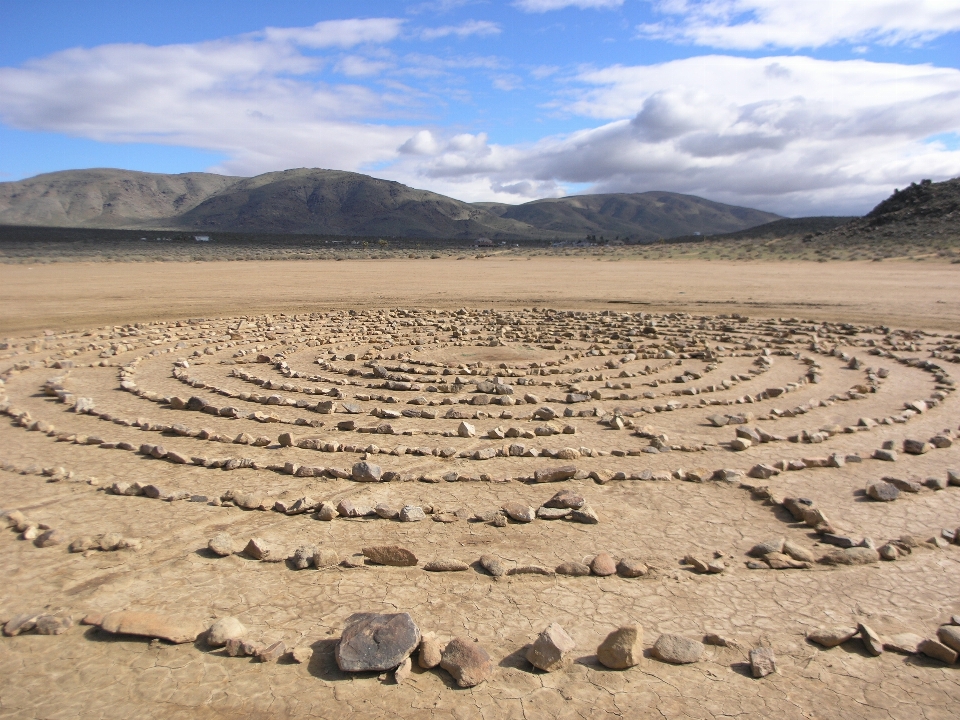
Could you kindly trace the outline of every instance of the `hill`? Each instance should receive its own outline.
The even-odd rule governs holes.
[[[855,219],[825,235],[825,239],[841,243],[869,240],[876,242],[915,242],[922,239],[955,243],[960,241],[960,177],[937,183],[927,180],[912,184],[903,190],[895,190],[891,196],[880,203],[864,217]]]
[[[36,225],[60,227],[143,227],[186,212],[211,196],[237,182],[241,178],[204,173],[190,173],[170,175],[111,169],[89,169],[42,174],[22,181],[0,183],[0,225]]]
[[[0,183],[0,224],[29,226],[84,227],[258,233],[283,233],[464,239],[486,236],[496,240],[529,239],[580,239],[590,235],[641,242],[697,233],[705,235],[741,230],[780,218],[775,214],[710,201],[696,196],[665,192],[584,195],[534,201],[518,205],[482,202],[472,204],[398,183],[351,172],[315,169],[296,169],[243,178],[198,173],[167,175],[115,170],[80,170],[46,174],[18,182]]]

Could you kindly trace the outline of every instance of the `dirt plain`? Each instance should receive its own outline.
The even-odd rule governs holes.
[[[960,362],[960,265],[913,263],[742,263],[503,257],[470,259],[242,263],[68,263],[0,266],[0,333],[11,336],[0,353],[4,417],[0,419],[0,507],[62,532],[64,543],[41,548],[12,529],[0,531],[0,620],[36,613],[69,615],[76,623],[63,634],[0,637],[0,718],[443,717],[472,718],[955,718],[960,707],[960,665],[891,650],[875,657],[857,636],[829,650],[805,639],[814,628],[867,625],[886,639],[906,631],[929,639],[960,610],[960,545],[944,541],[960,524],[960,487],[922,484],[960,469],[960,404],[954,382]],[[477,642],[493,657],[493,675],[474,688],[459,688],[447,672],[417,668],[401,685],[389,674],[340,672],[333,651],[351,613],[410,612],[422,630]],[[257,662],[197,643],[173,645],[76,624],[85,615],[128,609],[161,613],[211,624],[216,617],[237,616],[254,640],[314,650],[308,662]],[[905,545],[896,560],[775,570],[747,553],[759,542],[785,537],[818,558],[838,552],[819,528],[797,520],[781,502],[786,497],[809,499],[839,536]],[[347,566],[305,569],[206,550],[216,533],[229,533],[239,552],[251,537],[263,537],[288,554],[303,544],[334,549]],[[597,524],[541,519],[499,527],[485,519],[509,501],[536,509],[563,488],[580,493],[599,518]],[[321,502],[431,507],[427,520],[409,523],[369,516],[324,520],[271,509],[305,496]],[[596,658],[596,646],[617,626],[642,624],[647,657],[628,670],[608,670]],[[525,660],[525,649],[551,621],[562,625],[578,645],[561,671],[540,673]],[[649,650],[661,633],[724,638],[689,666],[661,662]],[[551,572],[562,562],[587,562],[600,552],[644,562],[646,575],[572,577]],[[390,544],[406,546],[421,559],[418,567],[384,567],[362,562],[361,547]],[[885,476],[918,479],[922,486],[888,503],[871,500],[863,488]],[[140,540],[139,550],[67,552],[69,542],[106,533]],[[398,475],[390,482],[364,483],[343,476],[363,457]],[[491,576],[477,562],[481,555],[497,555],[506,567],[540,566],[550,573]],[[773,648],[778,672],[755,680],[747,653],[757,647]],[[738,452],[732,444],[738,429],[759,428],[773,437]],[[229,491],[259,495],[265,510],[243,510],[221,499]],[[160,487],[161,498],[110,493],[114,482]],[[580,472],[563,482],[534,483],[536,472],[571,465]],[[466,572],[427,572],[422,564],[433,559],[463,560]],[[919,456],[902,452],[904,439],[938,439]],[[725,564],[723,573],[698,573],[687,556]],[[900,451],[894,463],[872,458],[885,442]],[[269,438],[266,446],[232,442],[241,433]],[[746,476],[760,464],[780,470],[766,480]],[[751,415],[717,428],[708,415]],[[254,467],[220,468],[225,458],[246,458]],[[201,398],[202,409],[180,408],[173,398]],[[160,459],[138,452],[143,443],[163,446]],[[499,378],[512,395],[476,385]],[[74,412],[77,398],[92,398],[92,412]],[[278,440],[287,431],[303,442],[284,447]],[[330,415],[312,407],[328,400],[338,404]],[[476,436],[458,434],[461,421],[475,425]],[[177,492],[208,501],[162,500]]]

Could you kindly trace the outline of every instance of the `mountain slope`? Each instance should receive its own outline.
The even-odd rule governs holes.
[[[20,181],[0,183],[0,224],[66,227],[140,227],[147,223],[182,214],[212,195],[237,182],[240,178],[204,173],[190,173],[170,175],[111,169],[91,169],[66,171],[44,174]]]
[[[511,207],[502,214],[503,218],[515,219],[538,227],[562,233],[619,235],[647,241],[680,235],[726,233],[780,219],[779,215],[752,209],[728,205],[689,195],[654,191],[634,194],[605,194],[585,195],[535,201]]]
[[[915,241],[923,238],[955,242],[960,240],[960,177],[935,184],[929,180],[913,183],[903,190],[897,190],[862,218],[857,218],[823,235],[824,239],[843,244],[862,240],[891,242],[904,241]]]
[[[177,218],[176,225],[183,228],[245,232],[302,233],[346,235],[382,235],[420,237],[474,237],[484,234],[511,236],[541,236],[537,229],[515,221],[501,219],[481,208],[438,194],[352,172],[309,169],[298,169],[271,173],[240,181]]]
[[[200,173],[165,175],[114,170],[86,170],[52,173],[16,182],[0,183],[0,224],[75,227],[165,229],[260,233],[300,233],[324,235],[385,236],[463,239],[487,236],[493,239],[577,239],[593,235],[643,242],[700,232],[704,235],[741,230],[779,218],[772,213],[717,203],[697,197],[666,192],[590,195],[532,201],[521,205],[484,202],[471,204],[431,192],[352,172],[315,169],[296,169],[243,178]]]

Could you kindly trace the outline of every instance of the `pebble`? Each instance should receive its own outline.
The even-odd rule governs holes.
[[[418,522],[426,519],[426,514],[422,508],[418,506],[404,506],[399,513],[399,520],[402,522]]]
[[[446,559],[437,559],[427,562],[423,567],[424,571],[437,572],[457,572],[469,570],[469,565],[462,561],[448,558]]]
[[[620,576],[626,578],[634,578],[643,576],[648,573],[648,566],[640,560],[635,558],[622,558],[617,565],[617,571]]]
[[[874,630],[865,624],[861,623],[858,626],[858,632],[865,647],[870,654],[874,656],[878,656],[883,653],[883,640]]]

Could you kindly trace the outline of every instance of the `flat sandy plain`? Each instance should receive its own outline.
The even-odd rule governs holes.
[[[702,263],[490,258],[461,260],[0,266],[0,334],[12,336],[0,357],[9,414],[0,419],[0,507],[61,531],[66,543],[42,548],[0,528],[0,621],[27,612],[82,616],[128,609],[162,613],[210,624],[218,617],[237,616],[253,640],[314,649],[309,662],[260,663],[196,643],[171,645],[75,624],[63,634],[0,637],[0,718],[452,717],[463,718],[955,718],[960,712],[960,665],[890,650],[875,658],[857,637],[829,650],[805,640],[814,628],[867,625],[886,639],[905,632],[929,639],[960,610],[960,545],[925,542],[960,525],[960,486],[904,492],[893,503],[872,502],[862,489],[883,476],[946,480],[948,469],[960,470],[960,443],[885,463],[870,456],[887,441],[958,436],[960,401],[951,384],[960,373],[960,266],[911,263]],[[400,686],[389,673],[343,673],[334,662],[334,648],[350,614],[357,612],[409,612],[423,631],[475,641],[489,652],[495,670],[483,684],[463,690],[443,671],[418,669]],[[920,544],[894,561],[785,570],[748,568],[748,551],[758,542],[785,537],[817,558],[837,550],[775,502],[785,497],[809,498],[838,534],[883,544],[910,535]],[[347,518],[324,522],[313,516],[111,494],[113,482],[136,482],[215,499],[228,490],[262,495],[265,507],[307,496],[318,501],[430,506],[450,522]],[[349,561],[369,545],[399,544],[416,552],[421,566],[306,569],[207,552],[208,539],[224,531],[241,547],[255,535],[291,552],[302,544],[330,548]],[[507,568],[587,561],[601,551],[648,565],[642,578],[518,574],[494,578],[477,565],[480,555],[496,555]],[[580,493],[599,518],[599,524],[543,519],[500,527],[470,519],[513,501],[536,508],[562,488]],[[858,454],[864,461],[781,472],[767,480],[683,482],[676,475]],[[595,659],[597,645],[616,627],[642,624],[647,657],[630,670],[607,670]],[[525,648],[550,622],[560,623],[577,643],[565,669],[543,674],[525,661]],[[364,451],[398,480],[375,484],[288,474],[265,466],[295,465],[349,470]],[[649,655],[660,633],[722,637],[693,665],[670,665]],[[226,470],[147,457],[116,445],[153,443],[193,459],[248,458],[263,467]],[[68,552],[66,542],[112,532],[141,541],[140,550]],[[515,405],[475,404],[477,383],[497,376],[514,389]],[[159,400],[176,396],[240,408],[239,419],[176,408]],[[772,647],[779,671],[761,679],[750,677],[749,650]],[[422,388],[380,389],[367,361],[408,376]],[[783,438],[734,452],[735,427],[756,427]],[[573,464],[586,478],[545,484],[526,481],[537,471]],[[530,434],[549,423],[531,413],[550,406],[576,434]],[[335,452],[277,444],[281,432],[342,446]],[[505,453],[482,461],[471,454],[511,444],[539,450],[539,458]],[[426,572],[425,561],[454,558],[472,565],[465,572]],[[748,412],[755,417],[743,426],[713,427],[705,417]],[[328,416],[296,405],[328,400],[339,389],[340,412]],[[701,575],[681,559],[723,560],[725,573]],[[240,432],[271,438],[265,448],[228,442]],[[452,409],[476,426],[476,437],[459,437]],[[97,415],[70,411],[76,397],[92,397]],[[815,445],[784,439],[832,427]],[[375,434],[336,429],[348,418],[364,429],[391,425]],[[397,448],[454,448],[451,459]],[[487,439],[496,427],[528,434],[516,439]],[[905,403],[936,399],[924,413],[904,413]],[[628,427],[618,431],[599,421],[618,412]],[[597,394],[587,402],[563,402],[575,389]],[[55,376],[67,403],[42,391]],[[255,359],[283,351],[288,368]],[[283,397],[281,406],[259,403],[253,392]],[[887,422],[848,433],[863,418]],[[139,330],[95,327],[159,322]],[[571,460],[547,457],[563,448],[577,451]],[[740,483],[769,487],[770,501]],[[699,318],[741,312],[750,320]],[[928,332],[883,332],[878,325]],[[639,452],[657,442],[670,452]],[[247,419],[256,411],[281,423]],[[931,360],[939,370],[906,361]]]

